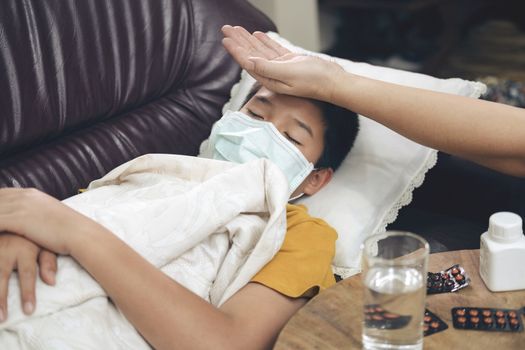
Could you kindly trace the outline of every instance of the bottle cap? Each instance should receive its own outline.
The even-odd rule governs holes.
[[[523,234],[522,224],[522,220],[520,216],[514,213],[508,212],[499,212],[490,216],[489,221],[489,227],[488,231],[491,238],[497,241],[505,243],[515,241],[520,238]]]

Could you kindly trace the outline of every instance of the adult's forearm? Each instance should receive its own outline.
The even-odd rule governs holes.
[[[334,90],[333,102],[368,117],[421,144],[452,154],[467,158],[487,166],[515,175],[525,176],[525,110],[501,104],[448,94],[407,87],[348,74],[335,77],[338,88]]]
[[[76,241],[71,249],[71,254],[101,285],[130,321],[151,345],[158,349],[172,349],[225,348],[227,344],[221,344],[221,341],[235,338],[226,336],[231,330],[231,318],[168,277],[158,269],[145,260],[122,241],[104,229],[101,228],[90,232]]]

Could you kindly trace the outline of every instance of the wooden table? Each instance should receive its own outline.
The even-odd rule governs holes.
[[[491,293],[485,286],[479,275],[479,250],[462,250],[429,255],[429,271],[436,272],[447,268],[456,263],[462,265],[471,279],[471,285],[455,293],[436,294],[427,296],[427,308],[441,318],[449,325],[449,329],[424,338],[424,349],[506,349],[525,349],[525,332],[515,333],[456,330],[452,325],[450,309],[456,306],[518,308],[525,306],[525,291]],[[361,275],[356,275],[341,282],[315,297],[290,320],[281,333],[274,349],[278,350],[289,349],[362,349],[361,334],[363,285],[361,281]]]

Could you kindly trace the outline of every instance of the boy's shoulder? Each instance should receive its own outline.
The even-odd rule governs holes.
[[[309,233],[315,235],[322,234],[327,236],[335,241],[337,238],[337,234],[335,229],[322,219],[310,215],[306,206],[294,204],[288,204],[286,209],[287,211],[287,228],[288,232],[293,231],[298,231],[300,230],[303,235]]]
[[[322,219],[311,216],[305,206],[289,204],[287,208],[287,232],[281,248],[270,262],[253,278],[251,282],[258,282],[277,291],[286,296],[294,298],[299,297],[311,297],[321,290],[328,288],[333,285],[335,281],[331,267],[331,263],[335,254],[335,242],[337,238],[337,232]]]

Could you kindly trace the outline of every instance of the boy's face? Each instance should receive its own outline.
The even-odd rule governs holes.
[[[325,128],[322,113],[319,107],[306,99],[287,95],[277,94],[263,87],[241,108],[241,111],[252,118],[271,122],[281,134],[285,137],[300,150],[307,160],[314,164],[319,160],[323,151],[324,143],[324,134]]]

